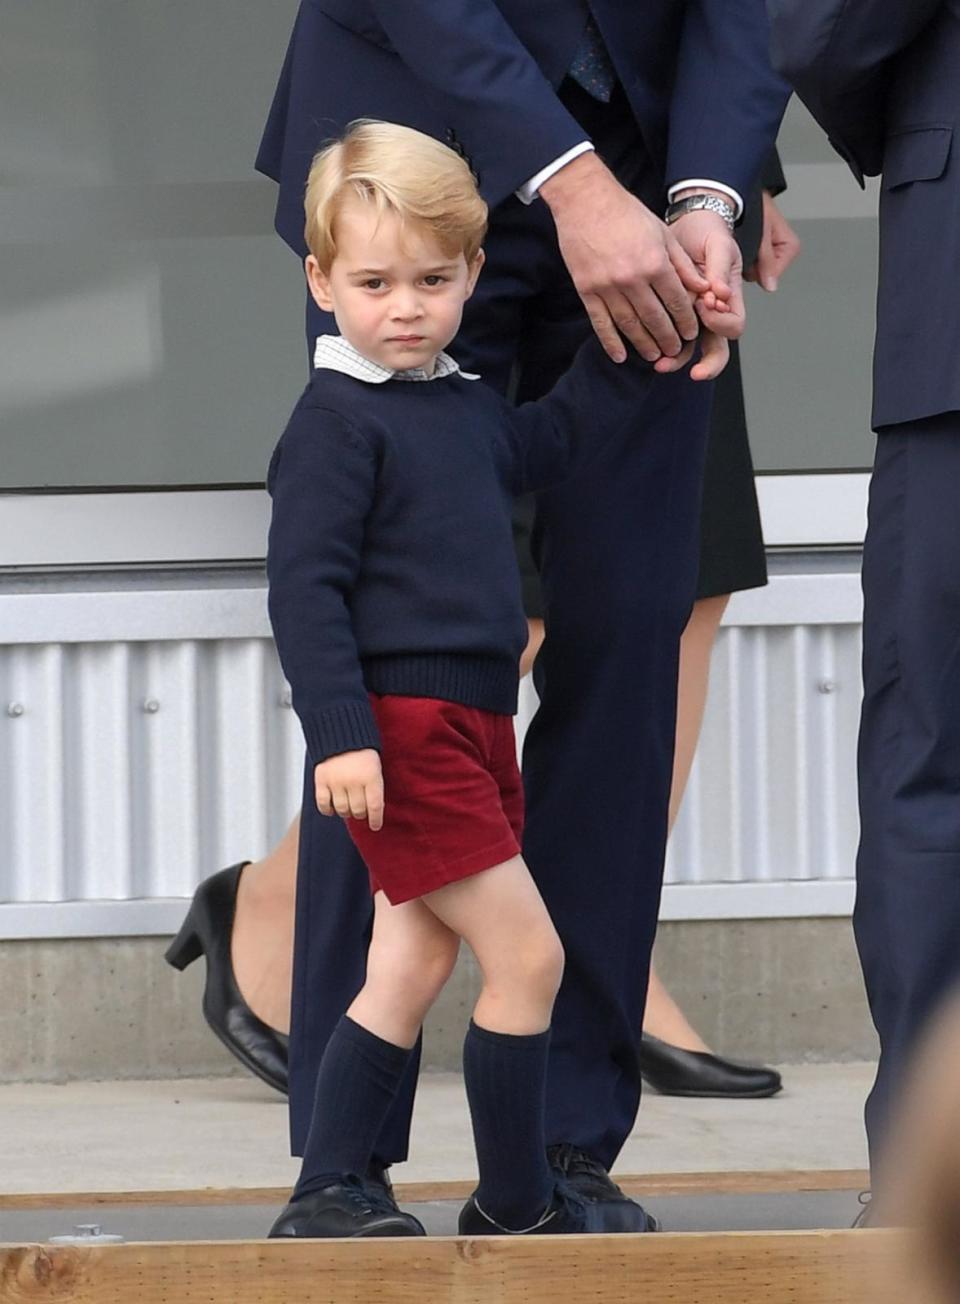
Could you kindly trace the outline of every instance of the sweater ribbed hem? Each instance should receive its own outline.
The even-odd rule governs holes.
[[[351,751],[369,748],[380,750],[380,736],[369,702],[349,701],[332,706],[321,712],[311,715],[301,715],[301,722],[309,755],[314,764],[318,764],[331,756]]]
[[[517,662],[512,659],[445,653],[429,653],[364,658],[362,662],[364,681],[369,690],[377,694],[434,698],[507,715],[516,714],[519,678]]]

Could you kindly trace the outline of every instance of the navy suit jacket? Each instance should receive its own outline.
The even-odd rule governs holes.
[[[277,231],[297,252],[304,254],[302,196],[308,166],[318,147],[356,117],[368,117],[405,123],[458,146],[471,162],[487,202],[494,206],[586,135],[555,94],[583,34],[588,10],[583,0],[302,0],[257,160],[258,169],[280,182]],[[746,195],[772,143],[789,93],[786,84],[772,69],[769,56],[769,28],[763,0],[591,0],[591,7],[648,149],[667,182],[703,177],[726,183]]]
[[[960,409],[960,312],[955,291],[960,277],[960,164],[952,141],[960,112],[960,0],[768,0],[773,32],[773,57],[861,183],[864,175],[882,174],[880,216],[880,258],[873,422],[877,429]]]

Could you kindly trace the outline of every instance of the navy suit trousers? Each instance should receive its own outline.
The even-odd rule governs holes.
[[[673,752],[678,646],[697,583],[700,489],[712,388],[681,375],[660,378],[638,405],[636,427],[603,450],[578,476],[538,499],[533,542],[544,588],[547,640],[534,672],[542,703],[527,737],[523,762],[528,806],[524,853],[566,947],[566,972],[555,1010],[548,1085],[547,1140],[578,1143],[609,1167],[633,1125],[640,1095],[638,1051],[650,956],[658,912]],[[550,213],[541,201],[527,207],[512,198],[495,209],[485,245],[487,261],[452,353],[463,366],[521,400],[543,394],[563,370],[590,327],[560,257]],[[302,818],[290,1063],[291,1134],[294,1152],[300,1152],[309,1125],[317,1066],[329,1032],[362,983],[371,914],[367,877],[340,823],[317,814],[308,765]],[[600,106],[571,90],[580,117],[595,116],[587,129],[622,180],[656,207],[663,202],[634,125],[619,105]],[[417,1064],[413,1061],[376,1151],[385,1163],[405,1159]],[[308,305],[308,339],[332,324]]]
[[[854,926],[872,1014],[882,1044],[878,1075],[865,1112],[873,1165],[879,1165],[901,1083],[919,1032],[960,977],[960,512],[956,503],[960,476],[960,413],[950,413],[911,424],[886,427],[878,439],[864,555],[864,698],[859,750],[861,833]]]

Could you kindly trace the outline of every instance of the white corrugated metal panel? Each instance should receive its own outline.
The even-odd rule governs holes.
[[[859,625],[725,627],[721,630],[714,654],[709,697],[700,745],[685,800],[667,855],[667,883],[794,881],[850,879],[853,875],[857,833],[855,749],[861,691]]]
[[[266,627],[262,588],[127,594],[90,593],[82,606],[74,593],[3,597],[7,643],[0,646],[0,894],[14,935],[30,935],[29,903],[76,902],[90,930],[97,902],[112,902],[133,929],[148,928],[145,904],[183,900],[203,876],[231,861],[259,856],[282,834],[300,802],[303,756],[301,735]],[[859,637],[853,575],[782,577],[761,595],[739,595],[718,641],[701,747],[668,856],[667,879],[675,898],[699,894],[694,910],[718,910],[705,896],[732,883],[749,910],[767,909],[778,884],[795,884],[786,912],[800,913],[820,888],[833,890],[827,909],[845,908],[856,840],[855,742],[859,701]],[[529,680],[523,688],[518,725],[521,733],[536,704]],[[58,906],[57,935],[68,933],[67,907]],[[782,623],[799,600],[805,624]],[[164,637],[174,603],[176,637]]]
[[[264,639],[202,642],[91,643],[0,647],[0,815],[0,899],[13,902],[183,897],[215,866],[262,854],[287,826],[300,798],[304,749],[298,723],[285,698],[285,686],[272,644]]]

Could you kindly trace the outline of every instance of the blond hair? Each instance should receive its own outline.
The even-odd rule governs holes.
[[[486,229],[487,209],[466,162],[454,151],[428,135],[398,124],[360,119],[349,126],[342,139],[329,143],[315,156],[308,177],[305,196],[305,242],[324,273],[328,272],[336,254],[336,220],[345,199],[352,194],[374,205],[379,217],[388,212],[396,214],[402,222],[428,229],[447,256],[462,253],[469,265],[478,253]]]

